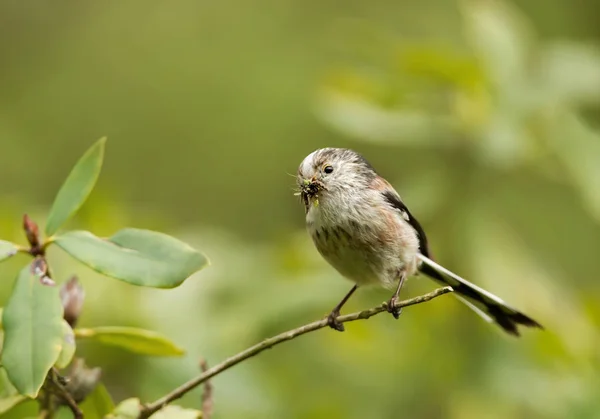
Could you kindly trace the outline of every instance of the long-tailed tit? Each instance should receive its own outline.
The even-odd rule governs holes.
[[[332,311],[328,317],[329,326],[342,332],[345,328],[337,320],[341,308],[359,286],[376,285],[396,290],[388,303],[388,310],[397,319],[401,311],[395,307],[401,289],[407,277],[420,272],[445,285],[451,286],[459,299],[489,322],[494,322],[511,335],[519,335],[517,325],[542,328],[538,322],[506,304],[503,300],[446,269],[432,260],[426,236],[419,222],[415,219],[390,183],[376,173],[372,166],[359,154],[351,150],[335,148],[323,148],[315,151],[306,157],[299,167],[297,177],[300,194],[306,210],[306,227],[319,253],[342,275],[356,284]]]

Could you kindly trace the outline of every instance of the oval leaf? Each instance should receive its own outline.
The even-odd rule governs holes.
[[[62,369],[68,366],[72,359],[75,353],[76,347],[75,340],[75,336],[73,331],[70,325],[64,320],[62,322],[63,337],[62,340],[62,346],[60,354],[55,364],[55,366]]]
[[[205,256],[184,243],[168,235],[148,230],[132,229],[123,229],[107,240],[102,239],[86,231],[72,231],[56,237],[54,242],[76,259],[98,272],[111,277],[136,285],[161,288],[172,288],[177,286],[194,273],[208,265],[209,261]]]
[[[127,327],[99,327],[95,328],[75,329],[75,336],[78,338],[91,338],[103,343],[120,347],[136,353],[148,355],[163,356],[179,356],[184,354],[184,350],[180,348],[161,334],[155,332],[142,329]]]
[[[31,265],[27,265],[19,274],[14,287],[13,292],[3,312],[2,318],[4,330],[4,336],[2,356],[2,364],[11,382],[20,394],[30,397],[36,397],[42,385],[49,370],[57,360],[62,348],[63,333],[62,322],[63,310],[61,305],[57,287],[45,286],[40,283],[38,276],[32,273]]]
[[[2,261],[11,257],[15,255],[18,251],[18,247],[16,244],[6,241],[0,240],[0,261]]]
[[[102,419],[114,410],[114,404],[110,395],[105,387],[102,383],[98,383],[92,392],[85,399],[81,404],[80,407],[86,419]]]
[[[107,416],[107,419],[137,419],[142,410],[142,406],[138,398],[131,398],[123,401],[117,405],[113,413]]]
[[[62,225],[82,206],[94,187],[100,172],[103,160],[106,137],[103,137],[92,146],[86,152],[78,161],[61,187],[56,197],[49,214],[45,231],[48,236],[55,234]]]
[[[162,409],[151,416],[150,415],[150,419],[198,419],[202,418],[202,414],[199,410],[182,408],[182,407],[174,405],[168,405]]]

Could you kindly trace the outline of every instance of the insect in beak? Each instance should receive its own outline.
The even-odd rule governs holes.
[[[314,177],[310,179],[303,179],[300,187],[300,191],[295,195],[300,195],[301,199],[305,206],[307,212],[310,207],[311,201],[316,206],[318,206],[318,193],[322,190],[326,189],[322,182]]]

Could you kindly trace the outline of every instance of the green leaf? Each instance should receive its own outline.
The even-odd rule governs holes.
[[[58,287],[41,285],[38,275],[33,274],[31,263],[21,270],[16,281],[12,294],[3,312],[4,339],[2,357],[2,364],[11,382],[20,394],[34,398],[42,385],[49,370],[57,360],[61,351],[63,338],[62,319],[63,311],[59,296]]]
[[[600,53],[597,49],[583,45],[562,42],[554,44],[540,52],[538,82],[543,85],[543,93],[549,97],[544,97],[546,105],[551,101],[574,104],[597,103],[600,99]]]
[[[573,113],[566,113],[552,116],[552,124],[548,130],[547,144],[562,163],[565,171],[560,175],[564,178],[570,179],[582,198],[586,210],[600,223],[600,195],[597,190],[600,183],[600,166],[598,162],[600,158],[600,133],[593,130],[583,118]],[[564,149],[564,138],[569,138],[569,148],[567,153]]]
[[[6,241],[0,240],[0,261],[2,261],[7,259],[16,254],[18,250],[18,246],[16,244]]]
[[[186,409],[179,406],[173,405],[168,405],[162,409],[151,416],[150,415],[150,419],[198,419],[202,418],[202,412],[198,410],[192,409]]]
[[[62,340],[62,348],[59,356],[57,362],[56,360],[55,366],[62,369],[68,366],[72,359],[75,353],[76,347],[75,340],[75,336],[73,331],[70,325],[64,320],[62,322],[63,337]]]
[[[18,394],[18,391],[14,387],[8,378],[8,377],[4,368],[0,368],[0,397],[4,398]]]
[[[413,44],[406,47],[398,53],[398,57],[399,65],[410,74],[429,78],[435,81],[440,82],[447,83],[467,89],[482,85],[485,81],[485,75],[479,63],[472,57],[461,54],[447,47],[418,44]]]
[[[461,3],[467,40],[472,43],[474,49],[490,77],[492,82],[504,88],[509,87],[516,82],[520,81],[526,67],[529,50],[533,41],[533,35],[528,21],[510,4],[500,1],[483,1],[478,0]]]
[[[25,396],[19,395],[17,394],[0,399],[0,415],[5,413],[12,409],[12,408],[25,401],[28,400]]]
[[[137,419],[141,411],[142,407],[139,398],[131,398],[125,400],[118,404],[112,414],[108,415],[106,419]]]
[[[405,108],[389,109],[381,107],[372,101],[350,95],[331,89],[324,89],[319,95],[316,107],[317,115],[327,124],[346,135],[362,140],[385,144],[403,144],[419,146],[435,146],[448,144],[449,138],[448,133],[456,129],[455,123],[447,114],[427,112],[422,109]]]
[[[78,338],[89,338],[94,339],[102,343],[117,346],[139,354],[162,356],[179,356],[184,354],[184,350],[180,348],[161,334],[151,331],[142,329],[127,327],[98,327],[96,328],[81,328],[75,329],[75,336]]]
[[[99,383],[92,392],[85,399],[81,404],[80,407],[86,419],[101,419],[113,411],[115,407],[111,397],[104,385]]]
[[[94,187],[100,172],[103,160],[106,137],[103,137],[87,150],[85,154],[80,158],[59,190],[49,214],[45,231],[47,236],[51,236],[56,233],[61,226],[82,206]]]
[[[84,231],[72,231],[56,237],[54,242],[72,256],[99,273],[136,285],[161,288],[172,288],[177,286],[194,273],[208,265],[209,261],[205,256],[184,243],[168,235],[152,231],[128,228],[120,231],[107,240],[99,238],[91,233]]]

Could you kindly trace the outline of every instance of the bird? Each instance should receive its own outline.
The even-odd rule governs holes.
[[[359,287],[375,285],[395,291],[386,305],[387,310],[398,320],[402,309],[396,307],[402,287],[408,277],[422,274],[439,283],[451,287],[456,297],[488,322],[494,323],[507,333],[514,336],[520,336],[519,326],[543,329],[542,325],[530,317],[509,305],[496,295],[468,281],[434,261],[424,229],[410,211],[391,184],[377,173],[371,164],[359,153],[351,149],[327,147],[318,149],[306,156],[298,167],[296,179],[300,198],[305,210],[306,228],[317,250],[323,258],[345,278],[353,282],[354,286],[332,310],[327,317],[328,326],[338,331],[344,331],[344,325],[337,320],[344,305]]]

